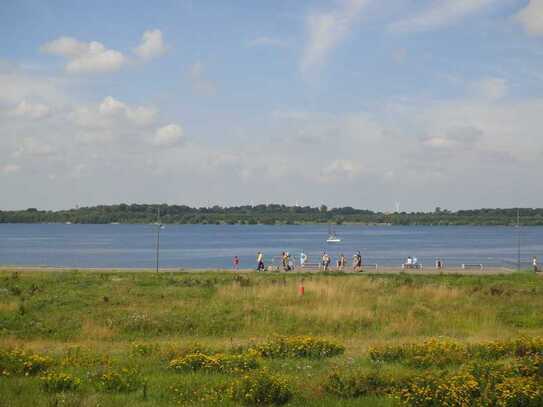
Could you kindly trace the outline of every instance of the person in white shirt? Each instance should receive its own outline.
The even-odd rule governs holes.
[[[534,272],[538,272],[539,270],[537,261],[537,257],[535,256],[533,256],[532,263]]]
[[[300,266],[303,267],[304,267],[307,260],[307,255],[302,251],[300,254]]]
[[[411,267],[413,263],[413,258],[412,260],[411,256],[408,256],[407,260],[406,258],[406,263],[405,263],[407,267],[407,268],[411,268]]]

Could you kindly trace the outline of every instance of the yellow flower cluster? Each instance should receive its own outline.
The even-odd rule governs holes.
[[[13,374],[22,374],[27,376],[36,374],[45,370],[51,366],[52,361],[49,357],[33,353],[30,353],[22,349],[2,350],[0,348],[0,375],[7,376]]]
[[[228,396],[233,400],[245,405],[253,406],[270,405],[281,405],[286,403],[292,398],[292,393],[287,382],[284,378],[275,375],[271,375],[265,371],[257,371],[251,374],[248,374],[235,381],[228,387],[227,392]]]
[[[403,405],[413,406],[444,406],[467,407],[472,406],[479,393],[479,383],[474,376],[468,373],[460,373],[454,375],[439,377],[429,374],[415,378],[412,382],[398,391],[398,395]]]
[[[171,360],[168,367],[180,372],[203,370],[207,371],[236,373],[258,368],[258,364],[255,357],[250,354],[231,355],[221,354],[212,355],[212,356],[201,353],[195,353]]]
[[[110,392],[128,392],[135,391],[143,385],[143,381],[140,376],[138,370],[131,368],[124,368],[117,370],[110,369],[99,374],[96,378],[98,385],[102,390]]]
[[[525,406],[543,406],[543,383],[532,377],[511,377],[496,386],[497,401],[496,405],[502,407]]]
[[[210,387],[209,386],[199,387],[190,385],[192,386],[171,386],[170,390],[174,395],[176,404],[185,405],[193,405],[196,403],[201,403],[205,405],[216,404],[224,400],[227,395],[226,390],[224,386]]]
[[[346,348],[342,346],[329,341],[309,336],[293,336],[289,337],[283,336],[277,336],[260,345],[257,345],[251,349],[262,357],[271,358],[321,358],[330,357],[342,354]]]
[[[395,362],[401,362],[415,367],[444,366],[451,364],[461,364],[470,359],[495,360],[508,356],[525,356],[539,353],[543,354],[543,338],[536,337],[534,338],[522,338],[510,341],[495,341],[464,345],[445,339],[432,338],[421,343],[415,343],[399,345],[392,345],[377,347],[369,347],[369,354],[372,361]]]
[[[82,380],[67,373],[59,372],[48,372],[40,377],[44,390],[50,392],[57,392],[72,391],[77,390],[81,383]]]
[[[60,359],[60,367],[92,367],[97,365],[104,366],[110,366],[112,362],[110,355],[106,354],[100,354],[93,352],[88,349],[78,346],[74,346],[69,348],[66,352]]]
[[[386,346],[378,348],[374,347],[370,347],[369,352],[370,358],[375,361],[387,361],[385,362],[398,361],[403,362],[409,365],[418,367],[439,366],[443,366],[454,363],[460,363],[466,360],[468,355],[467,350],[461,345],[455,342],[433,338],[418,344],[407,344],[396,346]]]

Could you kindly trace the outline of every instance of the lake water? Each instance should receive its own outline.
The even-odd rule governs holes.
[[[355,251],[360,250],[366,263],[376,263],[380,265],[399,266],[408,255],[417,257],[422,264],[429,266],[433,264],[436,257],[442,257],[448,266],[455,266],[465,263],[482,263],[489,266],[516,265],[517,257],[517,230],[511,227],[433,226],[376,226],[346,225],[336,226],[336,233],[343,241],[338,244],[327,244],[328,229],[327,225],[168,225],[160,232],[160,267],[231,268],[233,255],[240,256],[242,269],[255,267],[255,258],[257,251],[263,251],[267,264],[285,250],[296,256],[303,250],[309,255],[311,262],[316,262],[320,252],[326,249],[334,258],[343,252],[349,261]],[[155,264],[156,225],[0,224],[0,265],[36,265],[78,267],[152,268]],[[524,267],[534,254],[543,261],[543,227],[522,227],[521,232],[521,254]]]

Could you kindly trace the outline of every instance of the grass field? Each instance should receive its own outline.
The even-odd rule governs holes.
[[[1,271],[0,282],[0,406],[140,406],[261,404],[266,401],[297,406],[471,405],[477,400],[483,405],[543,405],[543,278],[528,272],[488,276],[441,275],[310,275],[209,273],[51,272],[46,273]],[[297,289],[303,277],[306,295],[300,296]]]

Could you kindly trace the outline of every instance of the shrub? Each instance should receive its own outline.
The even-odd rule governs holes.
[[[324,385],[324,390],[328,393],[343,398],[353,398],[371,395],[384,395],[393,391],[394,385],[392,379],[384,377],[375,373],[368,373],[352,374],[343,375],[337,372],[333,372],[327,379]]]
[[[292,394],[285,380],[277,376],[273,376],[263,371],[258,371],[248,375],[246,375],[232,383],[228,389],[228,394],[232,399],[245,405],[257,406],[264,405],[281,405],[286,403],[291,399]]]
[[[221,403],[225,397],[225,390],[224,386],[219,386],[213,387],[207,386],[203,387],[187,386],[179,386],[175,385],[170,387],[170,390],[173,394],[175,401],[179,404],[188,405],[192,405],[195,403],[202,403],[206,405]]]
[[[136,390],[143,385],[143,381],[139,373],[136,369],[124,368],[118,370],[109,369],[104,372],[98,374],[95,378],[100,389],[107,392],[130,392]]]
[[[250,355],[227,355],[221,354],[210,356],[200,353],[195,353],[171,360],[168,367],[180,372],[203,370],[214,372],[238,372],[245,371],[257,368],[258,364],[255,358]]]
[[[167,360],[171,360],[193,354],[197,354],[199,353],[208,355],[217,353],[219,353],[197,342],[180,345],[176,344],[170,344],[161,350],[161,357]]]
[[[45,371],[52,365],[52,361],[49,357],[32,353],[19,349],[14,349],[10,350],[0,350],[0,375],[22,374],[27,376],[36,374]]]
[[[388,362],[395,361],[399,361],[415,367],[444,366],[451,364],[461,363],[467,359],[467,352],[465,348],[459,344],[454,342],[432,338],[420,344],[410,344],[386,346],[377,348],[373,347],[369,349],[370,358],[374,361],[383,361]]]
[[[496,360],[504,357],[511,354],[513,351],[514,347],[513,343],[505,341],[491,341],[475,344],[471,344],[467,346],[467,352],[471,357],[486,360]]]
[[[262,344],[255,346],[250,350],[263,357],[268,358],[322,358],[335,356],[343,353],[345,349],[343,346],[333,343],[329,341],[308,336],[302,336],[286,337],[278,336]]]
[[[535,379],[530,377],[512,377],[507,379],[502,383],[497,385],[496,388],[497,406],[511,407],[515,406],[530,407],[534,407],[543,405],[543,383],[539,382]]]
[[[437,376],[433,374],[427,374],[414,378],[407,386],[403,386],[398,392],[398,396],[402,404],[412,406],[422,407],[445,406],[456,406],[461,407],[473,405],[479,396],[479,384],[475,377],[470,374],[464,373],[444,376]]]
[[[543,338],[539,337],[535,337],[531,338],[524,337],[513,341],[513,343],[515,356],[520,357],[525,357],[523,356],[538,354],[543,355]]]
[[[536,377],[543,378],[543,355],[532,355],[520,359],[514,364],[513,368],[514,372],[521,376],[530,377]]]
[[[394,362],[401,362],[416,367],[443,366],[451,364],[459,364],[471,358],[486,360],[495,360],[509,356],[523,357],[533,355],[543,355],[543,338],[537,337],[533,338],[523,338],[511,341],[495,341],[464,346],[455,342],[433,338],[417,344],[390,345],[378,347],[370,347],[369,352],[370,358],[375,361]]]
[[[48,372],[39,378],[45,391],[50,392],[56,392],[73,391],[78,389],[81,383],[80,379],[69,374],[65,373]]]

